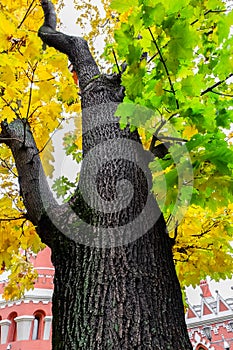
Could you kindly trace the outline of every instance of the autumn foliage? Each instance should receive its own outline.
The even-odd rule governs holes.
[[[153,190],[164,214],[173,243],[174,258],[181,286],[197,283],[208,275],[217,280],[231,276],[233,270],[232,249],[231,245],[233,230],[233,151],[231,130],[233,119],[232,97],[233,39],[230,29],[233,22],[233,13],[221,0],[177,0],[164,2],[135,0],[129,2],[115,0],[102,2],[99,8],[87,1],[79,5],[74,2],[77,9],[78,23],[83,29],[102,65],[118,73],[125,66],[121,81],[125,89],[125,100],[118,110],[123,128],[128,123],[138,128],[145,147],[154,153],[157,147],[166,143],[167,153],[161,158],[157,156],[150,166],[154,181]],[[69,63],[62,54],[51,48],[45,47],[36,33],[43,20],[43,14],[39,2],[23,0],[10,1],[2,0],[0,6],[0,117],[9,123],[16,118],[26,119],[30,125],[48,177],[53,173],[53,132],[64,125],[73,113],[81,111],[77,87],[68,68]],[[19,191],[17,173],[11,151],[1,142],[0,152],[1,204],[0,225],[0,262],[3,271],[11,271],[9,283],[5,290],[5,298],[17,298],[27,289],[31,288],[36,275],[27,259],[30,251],[37,252],[44,247],[27,217]],[[75,135],[67,134],[64,140],[65,151],[80,162],[81,124],[77,122]],[[73,185],[69,179],[62,177],[56,180],[54,188],[63,199],[67,199],[68,194]],[[99,57],[94,39],[100,34],[105,42],[104,52]],[[180,176],[189,169],[190,182],[179,184]],[[89,33],[85,28],[89,22]]]

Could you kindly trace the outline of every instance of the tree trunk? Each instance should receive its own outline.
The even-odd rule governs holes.
[[[36,147],[28,126],[17,120],[11,124],[3,123],[1,138],[12,150],[20,178],[20,186],[29,218],[34,223],[41,238],[52,250],[52,259],[55,269],[53,304],[53,350],[129,350],[133,349],[174,350],[192,350],[186,328],[181,293],[173,262],[171,244],[163,217],[151,193],[151,176],[148,168],[149,156],[142,148],[137,131],[130,131],[129,127],[122,130],[114,114],[118,104],[123,100],[123,89],[120,84],[120,75],[105,76],[100,74],[97,66],[90,53],[86,42],[81,38],[71,37],[56,31],[56,19],[53,5],[47,0],[42,0],[42,5],[45,15],[45,21],[38,34],[45,43],[67,54],[79,78],[83,113],[83,161],[79,185],[68,205],[59,206],[55,202],[48,188]],[[93,178],[97,189],[93,189]]]
[[[56,247],[54,244],[52,259],[55,266],[55,287],[53,299],[53,350],[83,349],[87,350],[96,349],[112,349],[116,350],[147,349],[161,350],[165,349],[180,350],[192,349],[187,334],[180,290],[172,259],[170,243],[166,233],[162,215],[154,227],[139,239],[127,246],[104,249],[77,245],[70,242],[58,241]]]

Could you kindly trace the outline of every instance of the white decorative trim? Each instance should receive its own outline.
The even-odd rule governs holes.
[[[18,341],[29,340],[30,333],[31,329],[31,324],[34,319],[34,316],[28,315],[22,315],[24,316],[19,316],[14,319],[17,324],[17,339]]]
[[[44,329],[43,340],[49,340],[50,338],[51,326],[52,320],[52,316],[45,316],[44,319]]]
[[[1,344],[6,344],[8,336],[9,328],[11,324],[11,321],[7,319],[3,320],[0,321],[1,333]]]
[[[213,326],[213,331],[215,335],[219,334],[219,330],[220,326],[216,324]]]

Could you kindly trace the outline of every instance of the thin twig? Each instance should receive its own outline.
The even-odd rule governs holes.
[[[232,97],[233,99],[233,95],[220,92],[214,91],[212,90],[211,92],[218,95],[228,97]]]
[[[156,136],[154,134],[152,137],[152,140],[150,144],[149,151],[152,152],[153,152],[153,150],[155,146],[156,141],[158,140]]]
[[[5,141],[12,141],[10,140],[21,142],[19,143],[23,143],[23,141],[19,139],[15,138],[12,138],[8,137],[10,138],[6,137],[2,137],[0,134],[0,143],[5,143]]]
[[[177,99],[176,100],[176,96],[172,81],[171,82],[171,78],[167,67],[166,62],[165,62],[159,47],[150,28],[148,28],[149,31],[151,35],[153,41],[159,54],[160,58],[161,61],[164,67],[168,80],[170,85],[171,91],[172,92],[174,96],[176,101],[176,106],[178,110],[179,108],[179,103]]]
[[[30,84],[29,97],[27,111],[26,116],[26,120],[27,121],[29,117],[30,107],[31,107],[32,93],[34,81],[34,78],[35,72],[37,68],[39,62],[37,61],[34,66],[33,68],[30,63],[29,61],[29,66],[31,67],[32,71],[32,76],[30,80]],[[25,121],[24,126],[24,135],[23,146],[25,146],[26,140],[26,123]]]
[[[112,49],[113,54],[114,58],[118,71],[119,75],[121,72],[121,71],[118,64],[116,56],[114,49]]]
[[[46,147],[48,144],[52,139],[54,135],[57,131],[57,130],[65,119],[66,118],[62,118],[62,119],[59,123],[57,127],[53,132],[49,138],[41,149],[42,150],[40,150],[34,154],[30,162],[34,160],[32,159],[37,155],[43,152]]]
[[[210,13],[220,13],[228,11],[226,10],[209,10],[205,12],[204,15],[205,16]],[[201,19],[197,19],[193,21],[190,25],[193,25],[199,21]]]
[[[100,28],[104,28],[110,21],[109,17],[103,24],[98,26]]]
[[[11,105],[11,103],[6,100],[2,95],[1,98],[12,111],[13,111],[17,118],[21,118],[21,114],[16,111]]]
[[[166,137],[158,136],[159,131],[160,131],[165,124],[170,121],[173,117],[178,115],[177,113],[173,113],[167,120],[162,120],[160,124],[153,135],[151,143],[149,149],[152,152],[154,148],[156,141],[162,139],[166,140]],[[172,140],[172,138],[175,142],[176,138],[174,138],[170,137],[169,140]],[[183,142],[187,142],[188,141],[183,139]],[[180,140],[182,143],[182,139],[178,139],[177,137],[177,140]]]
[[[170,237],[173,243],[173,245],[174,245],[178,235],[178,228],[179,224],[177,219],[175,223],[174,236],[172,237]]]
[[[148,63],[150,63],[159,53],[158,52],[154,54],[147,62]],[[168,46],[168,44],[167,42],[164,46],[163,45],[161,49],[163,49]]]
[[[169,137],[163,136],[159,136],[159,140],[165,140],[184,142],[188,142],[188,140],[186,139],[176,137],[172,137],[168,136]]]
[[[41,105],[39,106],[37,106],[31,113],[28,118],[29,121],[30,119],[37,110],[43,106]],[[39,114],[40,116],[40,113]]]
[[[32,1],[27,10],[23,18],[17,28],[19,29],[22,25],[26,19],[30,12],[34,2],[36,1],[34,0],[32,0]]]
[[[208,234],[211,230],[213,228],[218,226],[220,222],[218,221],[215,222],[205,231],[200,232],[202,233],[190,235],[193,237],[201,237],[206,234]]]
[[[233,76],[233,73],[229,74],[224,80],[220,80],[220,81],[214,84],[208,88],[206,90],[202,91],[200,96],[202,96],[207,93],[210,92],[212,92],[212,90],[223,83],[231,77]]]
[[[16,217],[2,218],[0,218],[0,222],[9,221],[24,220],[25,220],[26,217],[23,215],[24,216]]]
[[[175,113],[173,114],[166,120],[161,121],[161,123],[158,127],[155,132],[155,135],[158,135],[159,132],[166,123],[170,121],[173,117],[178,116],[178,115],[179,114]]]
[[[55,80],[55,76],[47,79],[38,80],[34,80],[34,83],[49,82],[47,81]]]
[[[28,120],[29,112],[30,112],[30,108],[32,96],[32,90],[34,82],[34,78],[35,72],[38,64],[38,60],[35,65],[32,69],[32,76],[30,80],[30,90],[29,95],[28,106],[26,115],[26,119]]]
[[[0,160],[9,171],[16,177],[17,177],[19,176],[15,173],[14,172],[12,169],[4,159],[0,158]]]

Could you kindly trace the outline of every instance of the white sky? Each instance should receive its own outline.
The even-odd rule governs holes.
[[[74,9],[72,0],[65,0],[64,3],[66,4],[60,13],[59,16],[60,17],[62,22],[61,25],[61,31],[62,31],[67,34],[74,35],[80,35],[80,31],[77,25],[76,24],[77,15]]]

